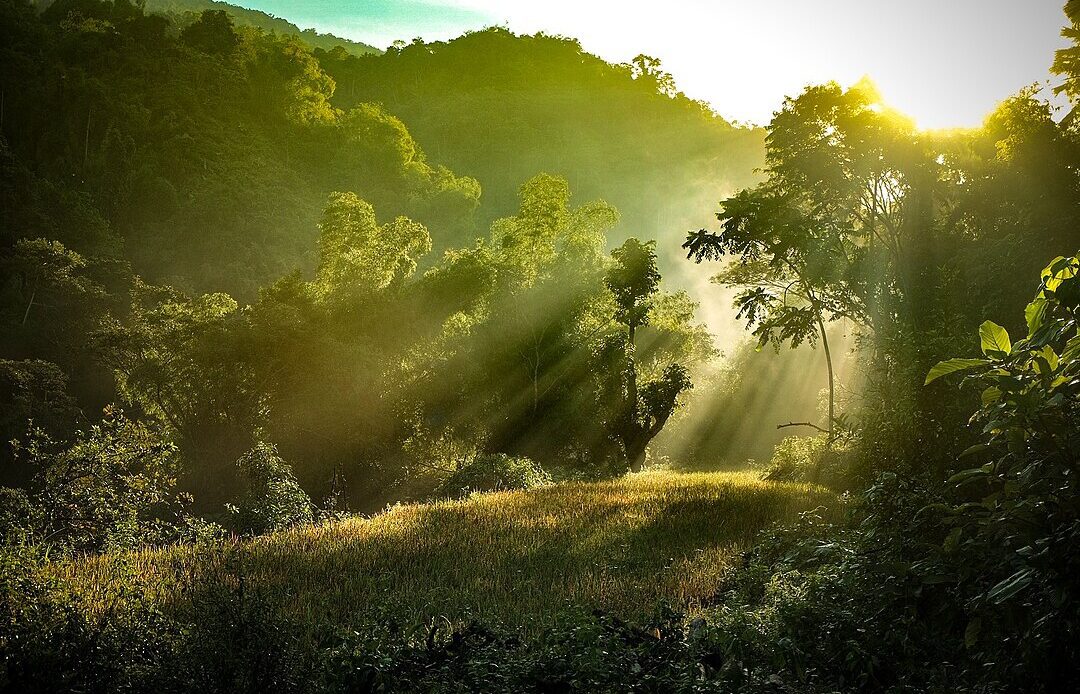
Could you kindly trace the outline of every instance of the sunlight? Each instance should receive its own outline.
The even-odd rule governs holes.
[[[310,0],[247,0],[247,4],[381,46],[416,36],[438,41],[494,23],[522,32],[542,31],[580,38],[585,48],[613,61],[628,61],[640,52],[658,57],[687,95],[710,102],[724,117],[765,125],[785,95],[795,95],[807,85],[834,79],[848,86],[870,73],[897,107],[913,116],[921,127],[931,129],[977,125],[998,101],[1043,78],[1055,48],[1061,47],[1062,3],[1052,0],[1009,2],[915,0],[907,3],[868,3],[863,0],[768,0],[760,2],[680,0],[665,3],[662,12],[652,3],[635,0],[614,4],[602,1],[558,0],[542,3],[525,0],[348,0],[336,4]]]
[[[33,0],[0,0],[0,664],[2,692],[551,692],[1075,691],[1080,671],[1080,334],[1080,127],[1080,0],[668,0],[235,0]]]

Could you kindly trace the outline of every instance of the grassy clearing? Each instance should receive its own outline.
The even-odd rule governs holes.
[[[246,590],[271,597],[284,609],[308,622],[346,625],[388,610],[408,622],[442,614],[454,620],[468,617],[526,627],[550,622],[567,605],[604,608],[628,617],[651,611],[661,603],[692,611],[713,597],[736,557],[763,527],[836,500],[830,493],[807,485],[761,481],[749,473],[648,473],[603,483],[566,483],[531,491],[484,494],[464,500],[400,506],[368,519],[353,519],[205,549],[187,547],[102,558],[66,566],[63,570],[78,593],[103,606],[121,583],[133,582],[164,607],[198,600],[205,586],[243,584]]]

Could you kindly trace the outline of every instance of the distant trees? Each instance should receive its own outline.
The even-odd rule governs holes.
[[[471,237],[480,190],[476,182],[429,163],[403,123],[375,105],[354,104],[345,112],[330,103],[336,85],[301,39],[234,25],[231,16],[218,8],[187,17],[171,15],[181,23],[174,27],[164,16],[144,14],[139,3],[53,1],[43,13],[15,13],[5,28],[4,107],[1,155],[6,245],[24,237],[55,240],[86,258],[106,256],[127,261],[147,280],[172,284],[190,293],[222,290],[251,301],[260,287],[311,257],[308,251],[326,196],[333,191],[353,191],[394,215],[405,214],[438,228],[450,244]]]
[[[322,66],[339,84],[332,102],[342,110],[377,102],[403,121],[429,154],[449,167],[477,179],[484,189],[483,221],[514,214],[519,184],[541,170],[560,174],[586,199],[601,197],[619,209],[627,229],[676,229],[695,214],[687,212],[684,201],[700,196],[712,200],[712,186],[721,180],[734,188],[752,184],[763,153],[762,129],[736,128],[708,108],[684,96],[657,59],[641,54],[628,64],[612,65],[585,51],[576,40],[548,35],[521,36],[495,26],[445,42],[414,41],[379,56],[354,57],[331,51],[315,51]]]
[[[183,28],[180,35],[183,42],[205,53],[221,56],[228,56],[235,52],[241,41],[230,16],[224,10],[204,10],[195,21]]]

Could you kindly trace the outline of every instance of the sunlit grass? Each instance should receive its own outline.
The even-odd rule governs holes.
[[[117,583],[134,583],[165,608],[196,599],[207,586],[238,584],[240,576],[248,593],[270,596],[293,616],[345,626],[390,610],[403,621],[420,621],[440,614],[456,620],[471,617],[518,626],[546,624],[568,605],[607,609],[628,617],[652,611],[662,603],[690,611],[708,603],[756,533],[773,522],[793,519],[801,511],[833,503],[836,498],[822,489],[800,484],[765,482],[748,473],[647,473],[603,483],[565,483],[530,491],[483,494],[464,500],[398,506],[368,519],[352,519],[204,549],[186,547],[101,558],[68,565],[62,569],[77,591],[103,608]]]

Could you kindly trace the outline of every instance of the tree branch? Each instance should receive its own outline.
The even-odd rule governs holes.
[[[780,429],[792,427],[810,427],[822,433],[829,434],[828,430],[810,422],[791,422],[784,424],[778,424],[776,428]]]

